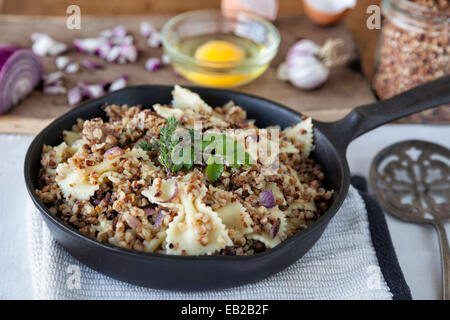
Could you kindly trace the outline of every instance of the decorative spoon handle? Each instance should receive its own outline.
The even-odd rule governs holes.
[[[445,229],[442,223],[435,221],[433,224],[437,231],[440,245],[441,258],[442,268],[443,290],[443,300],[450,300],[450,250],[448,240]]]

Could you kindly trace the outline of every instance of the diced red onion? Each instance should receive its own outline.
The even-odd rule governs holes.
[[[49,85],[62,84],[63,78],[63,74],[61,71],[57,71],[43,76],[44,85]]]
[[[74,62],[69,63],[66,67],[65,70],[68,73],[74,73],[78,72],[79,68],[79,64]]]
[[[98,38],[74,39],[74,45],[79,51],[91,53],[95,53],[103,59],[111,63],[115,62],[124,63],[133,62],[137,59],[139,51],[133,44],[134,40],[132,35],[128,35],[127,29],[123,26],[117,26],[111,30],[103,30]]]
[[[106,39],[102,38],[85,38],[83,39],[74,39],[73,43],[76,49],[79,51],[93,54],[94,53],[103,45],[108,42]]]
[[[162,39],[162,37],[160,33],[158,32],[153,32],[149,38],[148,37],[147,44],[148,46],[153,48],[157,48],[161,45]]]
[[[278,218],[274,225],[272,227],[270,231],[270,236],[273,238],[275,238],[279,231],[279,229],[281,222],[280,218]]]
[[[83,100],[83,96],[82,91],[80,87],[76,86],[68,91],[68,104],[71,105],[75,105],[79,103]]]
[[[111,92],[119,90],[124,88],[128,85],[127,84],[128,75],[122,75],[122,76],[113,81],[109,87],[109,91]]]
[[[124,44],[120,45],[120,56],[124,58],[126,63],[128,60],[129,62],[133,62],[136,61],[138,54],[137,49],[134,45],[128,44]]]
[[[83,60],[82,63],[83,66],[88,69],[94,70],[99,69],[103,69],[103,65],[97,63],[93,61],[87,60]]]
[[[112,47],[112,45],[110,42],[106,41],[99,45],[95,52],[95,53],[103,59],[106,60],[106,58],[108,54]]]
[[[39,58],[30,50],[24,49],[9,45],[0,45],[0,114],[5,112],[22,99],[29,94],[40,81],[44,73],[44,68]]]
[[[134,38],[130,35],[127,36],[122,38],[116,38],[118,37],[112,38],[110,40],[112,44],[116,44],[120,45],[121,44],[133,44],[134,40]]]
[[[112,31],[112,35],[115,37],[125,37],[127,34],[128,33],[127,29],[123,26],[119,25],[120,26],[116,26]]]
[[[47,35],[40,33],[32,33],[31,38],[32,42],[34,42],[41,38],[42,37]]]
[[[106,57],[105,56],[106,61],[111,62],[115,62],[119,57],[121,53],[121,51],[120,46],[116,45],[115,45],[107,52]]]
[[[64,56],[58,56],[55,61],[56,65],[59,70],[64,70],[69,63],[70,63],[70,59],[68,57]]]
[[[156,30],[153,25],[147,22],[141,22],[140,27],[140,31],[141,35],[145,37],[145,38],[149,38],[152,34],[152,33],[156,31]]]
[[[47,85],[44,85],[43,88],[43,92],[47,94],[65,94],[67,91],[67,89],[61,85],[57,84],[51,84]]]
[[[125,74],[120,77],[112,82],[113,83],[105,82],[93,83],[79,82],[76,87],[73,88],[68,91],[68,102],[71,106],[77,104],[83,100],[87,98],[97,98],[102,96],[106,94],[106,90],[113,91],[118,90],[126,86],[126,81],[129,75]]]
[[[145,64],[146,70],[151,72],[157,70],[162,66],[161,61],[159,58],[149,58],[146,62]]]
[[[176,180],[175,182],[175,188],[173,194],[166,200],[160,202],[162,203],[166,203],[171,201],[177,196],[178,192],[179,188],[178,190],[178,184]]]
[[[165,65],[170,65],[171,61],[171,58],[169,57],[170,56],[164,53],[161,58],[161,62]]]
[[[100,37],[108,39],[112,37],[113,37],[113,30],[109,29],[106,29],[100,32]]]
[[[126,221],[129,226],[133,228],[136,228],[140,226],[141,224],[141,223],[139,219],[133,216],[129,215],[127,215]]]
[[[106,151],[105,151],[104,155],[106,155],[110,154],[114,152],[120,152],[125,151],[120,147],[117,146],[113,147],[109,149]]]
[[[267,190],[260,193],[259,200],[260,205],[261,205],[267,208],[271,208],[275,206],[275,200],[273,194],[271,190]]]
[[[45,34],[34,33],[36,34],[32,34],[31,38],[33,42],[32,49],[35,54],[41,56],[49,55],[56,56],[62,53],[67,50],[67,45],[61,42],[56,41],[49,36]]]
[[[156,214],[156,210],[155,209],[151,207],[148,207],[143,209],[145,213],[145,215],[148,216],[146,217],[151,216]]]
[[[165,211],[162,209],[160,209],[156,218],[155,219],[154,227],[157,228],[159,228],[161,226],[164,216],[163,212]]]
[[[79,82],[79,86],[81,89],[82,95],[88,98],[97,98],[103,96],[106,92],[104,88],[104,84],[103,83],[95,84],[90,84],[83,82]]]

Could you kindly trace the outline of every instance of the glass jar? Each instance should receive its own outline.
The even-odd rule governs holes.
[[[445,75],[450,74],[450,6],[448,0],[383,0],[382,4],[383,20],[380,42],[378,46],[377,63],[373,84],[375,91],[380,99],[386,99],[411,88]],[[450,123],[450,106],[442,106],[412,116],[406,120],[414,122]]]

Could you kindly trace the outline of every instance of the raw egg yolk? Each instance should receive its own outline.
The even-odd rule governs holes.
[[[211,40],[198,47],[195,53],[195,58],[199,60],[211,62],[229,62],[241,60],[245,57],[244,51],[240,48],[232,43],[226,41],[218,40]]]

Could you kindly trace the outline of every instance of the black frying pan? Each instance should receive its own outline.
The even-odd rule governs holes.
[[[235,286],[261,279],[279,272],[299,259],[315,244],[345,199],[349,187],[350,175],[345,156],[347,146],[351,140],[376,127],[413,113],[450,102],[450,76],[446,76],[385,101],[358,107],[344,118],[334,123],[326,123],[315,121],[315,160],[324,167],[327,188],[336,190],[330,207],[324,215],[310,227],[288,239],[269,251],[245,257],[231,256],[172,256],[138,252],[98,242],[80,233],[51,214],[34,192],[37,187],[41,153],[43,144],[56,145],[62,141],[62,130],[71,128],[77,118],[105,117],[101,108],[106,103],[135,105],[140,104],[149,107],[156,103],[170,103],[172,87],[166,86],[140,86],[127,88],[81,105],[57,119],[35,137],[29,148],[25,158],[24,171],[26,184],[29,194],[42,215],[54,238],[77,259],[91,268],[117,279],[138,285],[155,288],[189,290],[211,289]],[[233,100],[247,111],[249,118],[254,118],[260,127],[277,124],[286,127],[301,120],[301,115],[274,102],[257,97],[232,91],[196,87],[190,89],[200,94],[210,105],[217,106]]]

